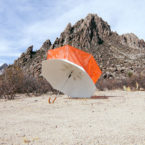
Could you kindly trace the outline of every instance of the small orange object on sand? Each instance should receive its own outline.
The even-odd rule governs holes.
[[[56,98],[56,96],[52,102],[53,104],[55,102]]]
[[[51,103],[51,97],[49,97],[48,102],[50,105]]]
[[[49,104],[53,104],[55,102],[56,98],[56,96],[52,102],[51,101],[51,97],[49,97],[48,102]]]

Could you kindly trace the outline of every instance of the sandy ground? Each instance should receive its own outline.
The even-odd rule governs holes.
[[[96,97],[93,99],[70,99],[66,96],[58,96],[54,104],[49,104],[48,101],[49,94],[38,97],[29,97],[21,96],[14,100],[8,101],[0,100],[0,145],[21,145],[25,144],[34,145],[87,145],[145,145],[145,92],[136,92],[114,91],[107,91],[103,92],[96,92]],[[55,98],[55,95],[51,96]]]

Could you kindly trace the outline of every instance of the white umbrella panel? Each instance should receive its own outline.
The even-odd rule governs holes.
[[[93,94],[96,89],[96,87],[92,80],[85,70],[80,66],[69,61],[64,59],[49,59],[51,60],[46,60],[42,62],[42,75],[52,86],[54,88],[66,94],[71,97],[81,98],[84,97],[84,98],[89,97]]]

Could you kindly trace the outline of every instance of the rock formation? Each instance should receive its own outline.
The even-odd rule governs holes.
[[[110,26],[98,16],[93,14],[89,14],[85,19],[82,19],[75,23],[73,26],[69,23],[66,28],[61,34],[59,38],[56,38],[55,43],[51,44],[50,40],[45,41],[40,49],[34,52],[33,50],[33,46],[30,46],[26,51],[26,52],[21,55],[21,57],[16,60],[14,64],[19,66],[23,69],[29,74],[36,76],[39,76],[41,72],[41,62],[46,59],[48,49],[54,49],[54,48],[68,44],[85,51],[90,53],[94,56],[100,67],[103,72],[102,78],[106,79],[107,78],[111,78],[120,79],[128,77],[128,73],[134,73],[136,74],[145,71],[145,44],[144,40],[140,40],[136,35],[131,33],[129,34],[119,35],[115,32],[112,32]]]
[[[0,76],[8,66],[5,62],[4,65],[3,63],[0,67]]]
[[[25,53],[21,53],[23,54],[16,60],[15,59],[14,65],[16,65],[23,69],[24,70],[26,71],[23,71],[30,75],[32,75],[36,77],[40,75],[41,73],[41,62],[46,59],[47,52],[51,45],[51,44],[50,40],[46,40],[43,44],[41,48],[39,50],[35,51],[33,51],[33,45],[27,48],[26,52]]]

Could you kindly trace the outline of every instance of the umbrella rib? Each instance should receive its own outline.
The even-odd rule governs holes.
[[[62,89],[63,89],[66,83],[70,78],[72,75],[73,71],[71,71],[69,75],[68,76],[68,77],[64,83],[62,87]]]
[[[68,78],[67,78],[62,86],[63,87],[59,90],[62,90],[66,84],[69,79],[71,78],[73,71],[73,69],[68,76]],[[59,91],[58,94],[56,95],[59,95]]]
[[[68,77],[68,80],[70,78],[73,72],[72,70]]]

